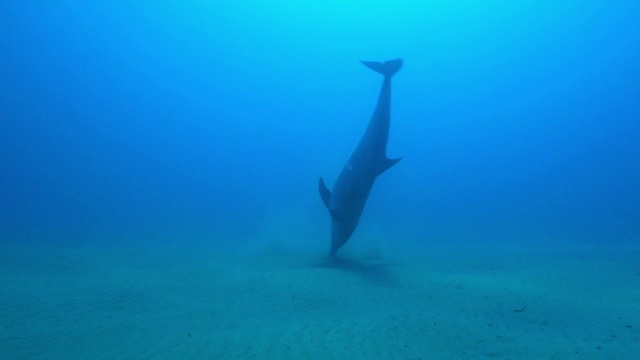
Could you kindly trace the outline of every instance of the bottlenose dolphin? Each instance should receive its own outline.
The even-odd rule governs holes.
[[[356,147],[344,166],[335,183],[332,192],[328,189],[321,176],[319,180],[319,190],[322,200],[329,211],[332,222],[330,256],[335,256],[337,250],[347,242],[358,224],[362,212],[373,185],[376,177],[397,163],[403,158],[390,159],[386,156],[390,119],[391,77],[402,67],[402,59],[396,59],[384,62],[377,62],[361,61],[364,65],[384,76],[384,78],[377,105],[367,128]]]

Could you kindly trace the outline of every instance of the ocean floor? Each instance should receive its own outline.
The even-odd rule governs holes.
[[[196,246],[152,246],[148,243],[135,246],[100,245],[67,247],[22,245],[0,245],[0,359],[455,359],[635,359],[640,353],[640,246],[572,246],[530,245],[492,247],[458,245],[425,247],[419,251],[389,251],[385,253],[347,254],[342,261],[328,261],[323,252],[270,250],[232,251]]]

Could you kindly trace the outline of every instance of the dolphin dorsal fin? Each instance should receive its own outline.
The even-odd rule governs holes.
[[[402,157],[393,159],[385,158],[381,163],[380,168],[378,172],[378,175],[382,174],[382,173],[390,168],[397,163],[403,158]]]
[[[325,184],[322,177],[321,178],[320,176],[318,188],[319,186],[319,192],[322,200],[325,206],[329,209],[329,206],[331,197],[331,193],[330,191]]]

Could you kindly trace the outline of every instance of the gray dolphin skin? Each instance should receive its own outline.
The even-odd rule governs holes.
[[[402,67],[402,59],[397,59],[384,62],[375,62],[363,61],[362,63],[369,68],[383,75],[384,78],[377,105],[367,128],[353,152],[347,161],[333,187],[333,191],[329,190],[321,177],[319,181],[319,190],[322,200],[329,211],[332,223],[330,256],[334,257],[339,248],[343,246],[351,236],[358,223],[376,177],[397,163],[402,158],[392,159],[387,158],[386,153],[390,122],[391,77]]]

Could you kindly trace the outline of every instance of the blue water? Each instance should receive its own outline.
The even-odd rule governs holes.
[[[34,3],[5,1],[0,7],[0,240],[83,243],[91,240],[130,241],[137,238],[198,239],[205,243],[228,242],[241,246],[264,233],[274,218],[298,232],[283,242],[298,246],[308,241],[329,248],[329,217],[316,191],[320,175],[331,185],[368,123],[382,79],[357,61],[403,58],[406,65],[394,79],[389,156],[405,159],[378,179],[352,243],[367,243],[367,234],[384,233],[384,241],[408,243],[545,240],[596,243],[634,242],[640,238],[640,8],[638,1],[595,2],[573,1],[388,1],[214,1],[63,1]]]

